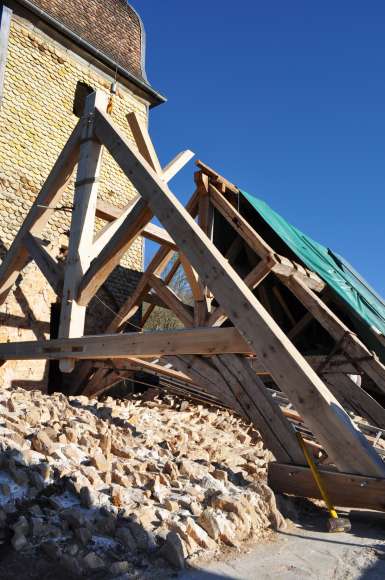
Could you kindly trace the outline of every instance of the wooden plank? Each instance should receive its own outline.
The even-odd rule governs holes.
[[[163,245],[167,245],[170,249],[177,250],[177,246],[172,238],[165,229],[157,225],[150,222],[145,227],[142,232],[142,236],[159,244]]]
[[[272,291],[281,307],[287,318],[290,322],[292,326],[292,327],[296,325],[296,321],[293,315],[287,305],[278,286],[274,285],[272,288]]]
[[[265,260],[261,260],[249,273],[245,278],[244,281],[247,286],[252,289],[256,288],[269,274],[272,270],[272,268],[276,261],[271,262],[270,255]],[[208,326],[220,326],[224,323],[227,318],[227,315],[222,307],[218,306],[215,310],[210,316],[208,322]]]
[[[126,210],[127,206],[123,208],[116,207],[116,206],[99,198],[97,201],[96,210],[96,217],[104,220],[108,222],[112,222],[120,217],[121,217],[122,213]],[[129,207],[131,207],[133,199],[129,202]]]
[[[61,197],[69,182],[78,159],[80,138],[83,128],[83,121],[79,121],[61,152],[49,175],[16,236],[0,267],[0,304],[4,302],[19,274],[28,261],[29,253],[24,244],[24,238],[28,232],[38,237],[52,215],[53,211]]]
[[[341,373],[339,374],[328,374],[323,378],[330,389],[344,407],[344,400],[354,409],[357,414],[366,419],[372,424],[385,429],[385,409],[372,397],[363,389],[359,386],[347,375]]]
[[[152,213],[144,199],[138,199],[134,206],[96,258],[92,262],[80,281],[77,296],[77,303],[86,306],[100,287],[105,281],[114,268],[119,265],[121,259],[140,234],[145,226],[152,219]]]
[[[223,404],[227,405],[242,416],[242,409],[239,403],[231,391],[226,384],[224,384],[223,378],[212,364],[212,357],[208,358],[202,357],[195,355],[168,355],[161,359],[171,363],[174,368],[186,374],[192,378],[193,382],[209,394],[218,398]]]
[[[210,240],[213,241],[214,225],[214,208],[210,202],[209,193],[209,179],[207,175],[200,172],[194,176],[199,195],[198,214],[198,223],[200,227]],[[212,310],[212,304],[213,296],[208,287],[201,281],[196,273],[197,290],[195,300],[195,307],[194,322],[196,326],[202,326],[207,324],[208,317]],[[186,266],[188,262],[185,258]]]
[[[128,215],[132,212],[136,205],[139,200],[141,199],[138,193],[121,211],[120,215],[110,222],[105,225],[102,229],[97,232],[94,238],[92,248],[92,260],[95,259],[110,240],[122,224]],[[96,210],[96,216],[98,213],[98,207],[99,201],[97,201]]]
[[[85,314],[86,308],[77,301],[79,285],[85,272],[89,266],[91,259],[94,223],[98,186],[102,157],[102,145],[94,137],[92,115],[96,105],[105,110],[107,106],[108,96],[100,91],[96,91],[87,97],[84,116],[85,122],[80,148],[80,152],[75,189],[67,259],[65,263],[63,291],[59,331],[59,338],[66,338],[80,336],[84,333]],[[70,373],[74,368],[74,361],[60,361],[60,371]]]
[[[322,299],[313,292],[295,275],[289,278],[281,277],[282,281],[312,314],[314,317],[333,338],[337,342],[341,343],[341,350],[347,353],[350,358],[357,359],[357,366],[372,379],[381,391],[385,392],[385,367],[379,360],[360,340],[334,313],[325,303]]]
[[[287,335],[292,341],[309,325],[312,320],[314,320],[314,316],[309,312],[306,312],[304,316],[299,320],[296,323],[288,332]]]
[[[149,136],[147,128],[134,111],[126,116],[128,122],[139,152],[147,162],[158,175],[162,175],[162,169],[159,160],[152,142]]]
[[[95,237],[94,244],[94,256],[96,256],[104,245],[119,226],[116,222],[120,219],[120,224],[132,208],[137,198],[134,198],[125,208],[121,209],[101,200],[97,200],[96,212],[96,216],[109,222],[111,222],[101,229]],[[142,232],[142,236],[157,243],[167,245],[175,251],[177,248],[173,239],[164,228],[150,222],[147,224]],[[103,244],[101,238],[104,237]],[[96,242],[98,247],[95,247]],[[109,236],[106,235],[108,231]]]
[[[183,324],[187,327],[193,326],[194,320],[186,306],[169,286],[159,277],[155,275],[151,275],[149,282],[158,295],[169,307]]]
[[[335,398],[244,283],[206,236],[165,184],[140,155],[133,151],[124,136],[114,124],[101,111],[97,111],[95,117],[95,129],[98,137],[149,204],[154,213],[165,228],[171,231],[175,241],[197,271],[204,283],[208,285],[220,304],[256,353],[263,359],[264,365],[280,388],[287,393],[291,401],[298,410],[340,470],[378,476],[385,475],[385,467],[381,459],[353,423]]]
[[[385,511],[385,479],[336,472],[319,467],[323,482],[331,501],[335,506],[378,510]],[[270,463],[268,473],[268,485],[277,493],[287,493],[301,497],[322,499],[321,495],[309,468],[307,467]]]
[[[250,348],[235,328],[223,328],[218,329],[208,328],[198,329],[194,328],[152,332],[143,332],[120,334],[109,334],[66,339],[53,339],[49,341],[31,341],[0,344],[0,360],[64,359],[68,358],[81,359],[94,359],[125,358],[129,356],[143,356],[148,355],[156,357],[177,354],[201,354],[210,355],[220,353],[239,353],[250,354]]]
[[[61,296],[63,285],[63,266],[56,261],[43,246],[40,239],[28,233],[23,240],[30,255],[34,260],[36,264],[54,291],[59,296]]]
[[[163,280],[154,274],[150,278],[150,284],[158,295],[168,306],[185,326],[193,326],[194,320],[189,311],[188,304],[184,304],[174,291],[173,289],[168,286]]]
[[[195,217],[197,211],[198,203],[198,193],[199,192],[195,191],[186,206],[186,210],[194,217]],[[180,265],[180,261],[177,257],[165,278],[165,283],[170,284]],[[155,306],[150,305],[142,317],[142,326],[144,326],[152,313]],[[161,274],[167,264],[163,263],[161,269],[157,268],[156,274]]]
[[[193,152],[189,150],[186,150],[180,153],[163,168],[162,172],[162,176],[164,181],[169,182],[194,156]]]
[[[199,283],[199,278],[197,273],[186,258],[183,253],[179,253],[179,257],[188,282],[190,286],[192,294],[194,301],[200,301],[204,299],[204,294],[202,288]]]
[[[262,258],[264,258],[273,253],[272,249],[252,227],[247,221],[215,187],[211,183],[209,189],[210,201],[235,230],[256,254]]]
[[[278,461],[283,461],[283,457],[287,457],[286,462],[299,463],[304,462],[303,455],[291,425],[282,413],[276,401],[272,398],[259,377],[255,375],[248,362],[242,357],[231,354],[227,355],[223,354],[212,357],[212,362],[226,383],[241,406],[243,414],[260,432],[265,444],[272,452]]]
[[[185,382],[189,384],[193,382],[191,378],[184,373],[165,366],[136,357],[129,357],[125,359],[114,359],[111,361],[111,367],[119,370],[140,371],[145,371],[158,376],[163,376]],[[104,365],[109,364],[109,360],[101,362],[99,361],[94,361],[95,369],[100,365]],[[83,392],[85,394],[90,391],[86,388]]]
[[[226,189],[227,189],[233,193],[238,196],[239,194],[239,189],[233,184],[199,159],[195,163],[203,173],[212,179],[212,180],[217,181],[224,185]]]

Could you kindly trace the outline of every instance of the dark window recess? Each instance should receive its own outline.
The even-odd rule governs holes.
[[[80,118],[83,113],[85,105],[85,101],[88,95],[94,92],[94,88],[81,81],[78,81],[76,86],[74,99],[73,104],[73,114]]]

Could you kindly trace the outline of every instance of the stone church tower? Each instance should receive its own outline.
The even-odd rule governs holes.
[[[145,33],[139,16],[125,0],[8,0],[0,4],[0,259],[10,245],[62,148],[82,113],[85,97],[96,88],[108,93],[116,79],[117,92],[113,102],[112,118],[133,142],[126,117],[129,112],[135,111],[142,121],[147,122],[149,108],[159,105],[165,100],[148,82],[145,70]],[[0,309],[0,341],[41,339],[49,336],[52,304],[55,299],[52,291],[32,262],[23,272],[6,302]],[[143,265],[143,242],[139,238],[90,304],[86,327],[87,333],[101,331],[135,284]],[[124,207],[136,193],[113,160],[105,150],[99,193],[99,198],[119,208]],[[63,203],[57,208],[42,236],[50,252],[57,258],[64,254],[71,215],[74,176]],[[0,381],[18,385],[44,388],[47,381],[47,368],[42,361],[24,361],[13,365],[9,363],[0,373]],[[105,224],[101,216],[97,221],[97,229]],[[27,384],[18,380],[19,376],[28,377]]]

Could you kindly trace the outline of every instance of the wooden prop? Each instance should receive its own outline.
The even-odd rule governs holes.
[[[368,353],[355,336],[344,337],[346,332],[314,291],[320,291],[325,285],[315,274],[275,252],[238,212],[227,197],[235,199],[240,190],[200,163],[202,175],[197,177],[197,190],[193,205],[184,209],[165,183],[191,154],[183,154],[162,170],[146,128],[132,113],[128,118],[136,146],[130,143],[104,112],[105,99],[97,93],[89,97],[87,112],[60,157],[47,183],[53,186],[52,191],[45,185],[39,198],[44,201],[57,199],[67,184],[79,154],[79,141],[81,136],[80,154],[70,237],[69,255],[65,265],[60,338],[52,341],[0,345],[0,357],[6,359],[29,358],[60,359],[62,370],[71,371],[75,359],[87,359],[92,371],[92,360],[165,355],[173,357],[181,372],[186,357],[193,357],[190,371],[196,377],[204,367],[211,378],[200,377],[212,393],[222,391],[227,400],[259,427],[281,463],[301,462],[289,424],[245,359],[238,354],[256,354],[264,369],[287,396],[340,471],[376,477],[385,477],[385,467],[379,456],[351,420],[338,401],[251,291],[270,273],[277,274],[313,315],[329,327],[332,334],[356,358]],[[228,317],[236,328],[187,328],[182,331],[117,334],[83,337],[85,307],[132,241],[145,230],[152,215],[157,217],[166,231],[159,232],[169,243],[162,246],[143,275],[133,296],[129,297],[109,326],[109,332],[121,332],[150,290],[158,292],[158,298],[180,316],[186,326],[222,323]],[[97,208],[96,189],[103,145],[107,148],[140,195],[132,205],[120,211],[112,211],[113,221],[93,240],[93,222]],[[5,296],[30,253],[34,254],[41,269],[54,286],[61,283],[54,280],[57,271],[40,249],[36,237],[46,222],[49,208],[42,213],[32,210],[0,269],[0,283]],[[229,222],[250,252],[255,252],[262,260],[243,281],[212,242],[213,206]],[[164,281],[160,275],[173,256],[176,247],[194,292],[194,317],[168,286],[180,263],[178,258]],[[384,366],[370,356],[359,363],[369,376],[384,381]],[[98,368],[92,380],[103,379],[103,388],[118,376],[117,368],[110,374]],[[216,313],[210,314],[213,296],[219,305]],[[192,206],[199,212],[199,224],[194,220]],[[212,361],[202,361],[202,355],[211,355]],[[222,381],[216,387],[214,376]],[[23,243],[27,234],[34,236]]]

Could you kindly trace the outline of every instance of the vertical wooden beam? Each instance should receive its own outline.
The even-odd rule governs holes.
[[[100,91],[96,91],[87,97],[84,117],[86,121],[82,134],[76,184],[75,185],[74,200],[71,224],[68,253],[65,269],[61,315],[59,333],[60,339],[83,336],[85,319],[86,307],[77,303],[76,299],[79,285],[85,272],[89,267],[91,258],[98,185],[102,155],[102,145],[96,139],[94,132],[94,113],[96,105],[101,110],[105,111],[107,107],[108,96]],[[60,361],[60,368],[62,372],[71,372],[74,368],[74,361],[72,359]]]

